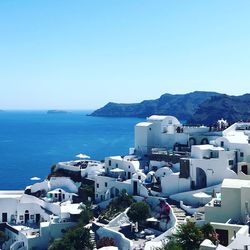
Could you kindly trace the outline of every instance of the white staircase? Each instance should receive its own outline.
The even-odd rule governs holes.
[[[177,223],[180,224],[182,224],[186,222],[186,217],[187,215],[185,211],[184,210],[180,208],[175,205],[171,205],[172,210],[173,208],[173,213],[174,213],[177,219]]]
[[[95,233],[91,230],[90,231],[90,240],[93,245],[94,249],[94,250],[98,248],[96,248]]]

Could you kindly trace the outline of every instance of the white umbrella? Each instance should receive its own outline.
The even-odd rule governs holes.
[[[208,202],[209,201],[207,200],[212,198],[212,196],[207,194],[204,192],[199,192],[194,194],[193,193],[193,197],[197,198],[201,200],[200,203],[204,204],[204,203]],[[205,198],[205,202],[204,201]]]
[[[76,155],[77,158],[86,159],[91,157],[85,154],[79,153],[81,154]]]
[[[115,169],[110,170],[110,172],[115,173],[119,173],[124,172],[124,170],[119,168],[115,168]]]
[[[37,177],[33,177],[31,178],[30,179],[30,180],[35,181],[41,180],[41,178]]]
[[[200,198],[211,198],[211,195],[209,195],[204,192],[200,192],[193,194],[193,197]]]

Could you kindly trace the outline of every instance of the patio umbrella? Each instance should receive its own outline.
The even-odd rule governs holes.
[[[30,179],[30,180],[35,181],[41,180],[41,178],[37,177],[33,177],[31,178]]]
[[[85,154],[79,153],[81,154],[77,154],[76,156],[77,158],[86,159],[91,157]]]
[[[204,199],[208,199],[212,197],[213,196],[209,195],[204,192],[200,192],[193,194],[193,197],[200,199],[202,202],[201,201],[202,205],[204,203]]]

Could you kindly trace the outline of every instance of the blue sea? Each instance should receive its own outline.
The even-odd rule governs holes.
[[[75,155],[81,153],[89,155],[93,159],[102,160],[105,156],[118,155],[123,155],[128,153],[128,148],[134,145],[134,125],[142,120],[135,118],[114,118],[96,117],[86,116],[92,111],[74,111],[67,113],[47,114],[47,111],[5,111],[0,113],[0,189],[23,189],[28,185],[33,183],[30,178],[36,176],[44,179],[50,171],[51,166],[60,161],[65,161],[75,159]]]

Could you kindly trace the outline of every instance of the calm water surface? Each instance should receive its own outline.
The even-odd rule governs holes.
[[[56,162],[75,159],[75,155],[81,153],[88,154],[94,159],[104,159],[105,156],[127,154],[129,147],[133,146],[134,142],[134,125],[142,119],[134,118],[113,118],[95,117],[85,116],[91,111],[78,111],[62,114],[47,114],[46,111],[6,111],[0,113],[0,189],[22,189],[26,186],[32,184],[31,177],[36,176],[43,178],[48,174],[52,165]]]

